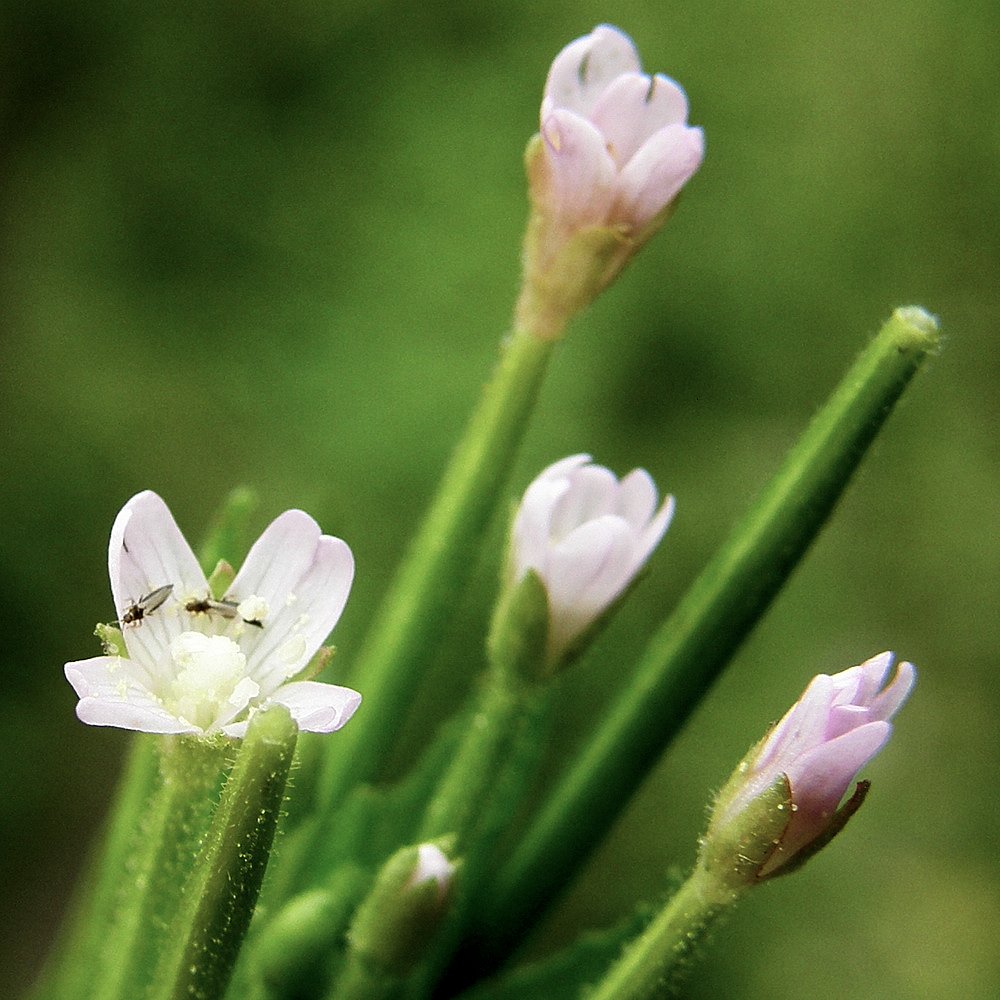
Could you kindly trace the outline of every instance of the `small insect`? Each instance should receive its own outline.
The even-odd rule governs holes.
[[[172,594],[173,584],[167,584],[158,588],[136,601],[127,606],[117,624],[124,626],[133,624],[138,625],[145,617],[158,609],[167,599]]]
[[[185,610],[192,614],[206,614],[214,612],[226,619],[235,619],[239,617],[238,602],[226,599],[216,600],[205,598],[195,598],[188,601],[185,605]],[[263,628],[262,622],[256,619],[241,619],[244,623],[259,628]]]

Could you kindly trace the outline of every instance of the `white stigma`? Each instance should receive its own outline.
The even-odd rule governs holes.
[[[246,674],[247,660],[237,643],[224,635],[209,636],[199,632],[186,631],[172,641],[170,650],[176,669],[173,683],[166,699],[179,717],[207,731],[223,717],[227,721],[238,711],[243,709],[260,691],[259,685]]]

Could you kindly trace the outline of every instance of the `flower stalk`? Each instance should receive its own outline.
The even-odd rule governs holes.
[[[443,629],[455,599],[474,562],[471,555],[494,509],[536,400],[553,345],[518,330],[504,345],[501,360],[452,456],[438,492],[383,603],[351,675],[351,681],[364,689],[367,708],[339,740],[339,746],[328,750],[318,787],[319,812],[328,812],[353,784],[376,779],[423,673],[426,659]]]
[[[276,829],[299,728],[284,705],[276,705],[254,715],[191,874],[186,880],[182,904],[163,943],[157,976],[150,996],[155,1000],[217,1000],[223,996],[256,903]]]

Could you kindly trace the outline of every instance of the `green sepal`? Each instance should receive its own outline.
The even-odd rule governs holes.
[[[224,995],[260,891],[280,813],[298,730],[286,707],[276,704],[253,716],[194,866],[184,884],[182,905],[168,925],[151,996],[156,1000],[216,1000]]]
[[[503,674],[534,682],[549,676],[551,672],[547,660],[547,646],[550,617],[547,590],[541,578],[532,568],[518,583],[504,589],[497,603],[487,642],[487,650],[492,668]]]
[[[95,627],[94,633],[101,643],[104,655],[108,656],[127,657],[128,655],[121,629],[115,624],[98,623]]]
[[[650,904],[641,903],[628,918],[610,928],[583,933],[573,944],[555,955],[536,962],[516,967],[490,981],[460,994],[458,1000],[572,1000],[579,1000],[586,987],[600,979],[620,954],[624,946],[647,926],[655,910]]]
[[[528,141],[524,158],[531,196],[532,208],[525,234],[523,250],[524,273],[522,287],[516,308],[516,326],[544,340],[557,339],[570,319],[582,310],[611,283],[641,246],[628,225],[589,226],[568,233],[560,220],[552,215],[547,206],[548,168],[542,137],[537,134]]]
[[[348,962],[359,962],[382,977],[402,978],[418,963],[448,913],[451,897],[451,883],[442,886],[434,877],[415,883],[414,878],[419,866],[419,845],[409,845],[395,852],[380,869],[369,893],[359,906],[348,933]],[[437,845],[447,857],[454,839],[444,837]]]
[[[849,799],[843,803],[829,821],[823,833],[801,848],[786,861],[782,861],[778,867],[762,876],[766,879],[777,877],[797,870],[830,842],[834,837],[838,835],[850,819],[860,808],[867,796],[870,786],[870,781],[864,780],[856,784],[855,790]]]
[[[700,846],[698,867],[710,874],[713,884],[724,892],[740,893],[757,883],[762,870],[777,849],[793,815],[791,788],[787,776],[782,773],[770,788],[751,800],[736,814],[727,818],[723,824],[712,823]]]

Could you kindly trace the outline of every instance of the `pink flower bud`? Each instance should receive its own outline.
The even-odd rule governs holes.
[[[644,230],[674,199],[700,165],[704,151],[703,132],[686,124],[688,109],[685,93],[674,81],[661,74],[650,76],[642,73],[639,56],[630,38],[614,27],[603,25],[562,49],[550,68],[541,105],[540,133],[544,142],[545,167],[534,195],[567,231],[592,226],[625,226],[634,231]]]
[[[559,337],[568,320],[606,288],[666,220],[682,187],[699,167],[705,150],[702,130],[686,125],[687,101],[683,90],[665,75],[644,75],[633,42],[618,29],[603,25],[564,48],[550,68],[541,106],[540,132],[529,141],[525,156],[532,206],[524,247],[524,282],[516,311],[517,327],[545,340]]]
[[[620,481],[606,468],[591,464],[589,455],[575,455],[557,462],[542,472],[526,490],[513,524],[510,551],[510,578],[515,586],[533,569],[545,587],[549,617],[547,657],[551,663],[560,659],[574,643],[624,592],[664,535],[674,511],[673,497],[668,497],[657,507],[657,489],[646,470],[635,469]]]
[[[885,684],[893,659],[892,652],[886,652],[832,676],[822,674],[814,677],[799,700],[742,763],[721,796],[707,836],[736,822],[749,804],[785,776],[790,791],[792,815],[773,854],[761,868],[757,878],[767,877],[806,857],[825,844],[859,806],[864,791],[840,808],[840,802],[857,774],[885,745],[893,729],[890,720],[904,703],[916,679],[912,663],[900,662],[890,683]]]

